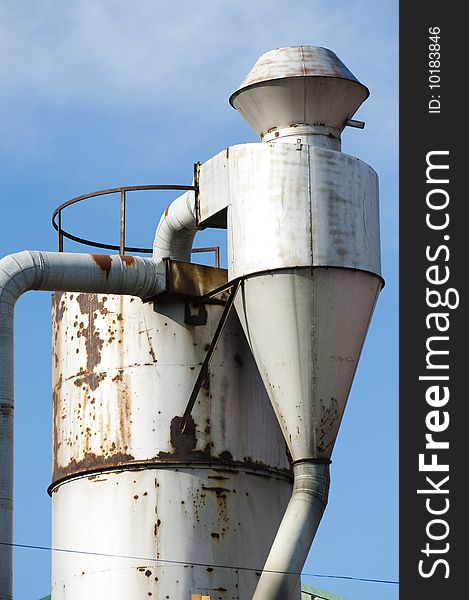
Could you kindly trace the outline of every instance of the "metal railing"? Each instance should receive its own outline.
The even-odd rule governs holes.
[[[63,253],[63,248],[64,238],[89,246],[104,249],[118,251],[121,256],[127,252],[149,254],[153,252],[152,248],[135,247],[126,245],[125,237],[126,231],[126,213],[127,193],[135,191],[153,191],[157,190],[186,191],[194,191],[197,195],[198,189],[196,185],[140,185],[138,186],[129,186],[119,187],[96,191],[73,198],[63,203],[55,209],[52,215],[52,224],[58,235],[58,251]],[[120,194],[119,244],[120,245],[105,243],[87,239],[73,234],[62,227],[62,212],[67,208],[75,204],[88,199],[111,194]],[[197,253],[214,252],[215,267],[219,269],[220,261],[220,256],[219,247],[204,247],[202,248],[193,248],[191,253]]]

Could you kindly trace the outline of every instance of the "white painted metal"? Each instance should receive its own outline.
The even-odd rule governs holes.
[[[53,522],[53,542],[54,546],[100,553],[139,556],[142,560],[57,553],[53,555],[53,600],[92,597],[116,600],[152,593],[154,598],[190,598],[192,593],[218,592],[220,598],[251,598],[258,578],[254,572],[239,568],[221,569],[215,565],[262,568],[292,491],[291,475],[284,440],[236,314],[232,311],[211,363],[209,374],[194,407],[191,421],[183,436],[178,425],[223,307],[209,304],[207,325],[186,325],[184,303],[145,304],[136,298],[79,294],[55,295],[53,318],[54,447]],[[181,561],[187,564],[158,563],[158,559]],[[61,524],[74,522],[65,528]]]
[[[255,592],[252,600],[293,600],[299,598],[297,587],[297,573],[301,572],[327,503],[329,486],[329,464],[301,463],[294,464],[295,483],[292,495]]]
[[[191,600],[191,594],[208,594],[212,599],[243,600],[251,599],[260,576],[252,568],[261,570],[291,494],[291,483],[285,480],[259,476],[259,472],[233,469],[224,471],[207,467],[164,468],[102,473],[76,479],[59,486],[52,494],[53,510],[52,546],[80,550],[86,554],[56,553],[53,557],[52,594],[53,600],[70,600],[86,598],[125,600],[141,598]]]
[[[56,473],[54,479],[76,472],[102,467],[105,462],[116,464],[146,461],[206,461],[230,452],[230,461],[249,462],[288,472],[289,468],[282,436],[236,314],[231,314],[210,366],[210,375],[200,394],[192,414],[196,425],[194,447],[179,455],[172,442],[171,420],[183,413],[223,308],[216,305],[208,306],[208,320],[206,326],[186,325],[184,302],[156,304],[142,302],[137,298],[110,295],[104,296],[65,293],[55,296],[53,310],[53,328],[54,457]],[[198,458],[196,452],[207,453]]]
[[[230,153],[238,146],[234,146],[225,149],[199,166],[199,217],[202,224],[221,211],[225,210],[231,204],[230,182],[230,170],[232,163],[230,159]]]
[[[273,130],[298,124],[315,125],[325,125],[342,130],[345,126],[346,120],[351,118],[362,103],[369,95],[368,89],[358,81],[333,52],[325,48],[302,46],[275,49],[261,56],[245,79],[231,97],[230,102],[243,116],[260,137]]]
[[[267,143],[232,146],[200,167],[199,208],[192,191],[182,195],[165,211],[155,235],[154,261],[125,257],[24,253],[0,262],[0,363],[9,371],[0,384],[1,414],[0,446],[10,462],[0,471],[2,540],[11,543],[12,479],[12,323],[14,302],[28,288],[126,294],[147,298],[165,286],[157,261],[168,256],[188,262],[195,231],[211,217],[227,209],[229,277],[244,279],[236,307],[295,464],[295,489],[254,597],[260,600],[298,600],[298,579],[269,573],[272,568],[281,572],[300,571],[324,509],[328,484],[325,464],[331,453],[376,298],[380,288],[378,186],[375,171],[357,159],[340,153],[339,133],[369,93],[329,49],[301,47],[279,49],[263,56],[230,100]],[[217,592],[219,599],[252,597],[257,577],[217,566],[228,561],[251,567],[264,562],[291,488],[283,439],[237,319],[233,314],[184,434],[178,424],[222,308],[208,306],[208,326],[185,325],[182,304],[154,305],[123,297],[80,294],[56,295],[54,345],[54,546],[83,550],[84,554],[54,553],[53,600],[95,597],[114,599],[147,596],[182,598],[189,594]],[[11,600],[11,549],[0,547],[0,600]],[[155,559],[180,560],[207,564],[196,566],[154,563]]]
[[[229,277],[237,277],[265,270],[298,266],[332,266],[360,269],[380,273],[379,254],[377,184],[376,174],[368,165],[354,158],[334,151],[307,146],[298,151],[293,144],[251,144],[239,147],[229,155],[237,165],[230,172],[232,201],[228,210],[229,252]]]
[[[236,302],[236,307],[276,413],[293,460],[322,459],[330,458],[377,295],[381,287],[381,280],[372,274],[346,269],[318,267],[282,270],[269,274],[252,276],[245,280]]]
[[[145,298],[154,294],[157,278],[154,261],[149,259],[100,255],[70,254],[30,251],[24,251],[0,259],[0,456],[2,457],[0,465],[0,543],[0,600],[12,600],[13,538],[13,482],[14,380],[13,357],[14,309],[17,300],[24,292],[35,289],[54,291],[66,289],[84,291],[109,292],[131,294]]]
[[[322,47],[310,46],[289,46],[271,50],[265,53],[260,57],[232,96],[232,99],[241,90],[252,85],[272,80],[283,80],[293,77],[317,77],[342,78],[360,83],[333,51]]]
[[[238,152],[230,150],[230,201],[228,205],[229,277],[243,277],[243,289],[236,306],[292,456],[295,467],[295,489],[254,595],[255,600],[283,600],[296,593],[289,572],[301,572],[327,500],[327,487],[312,478],[303,489],[304,475],[297,470],[301,467],[310,473],[325,466],[316,463],[330,458],[377,296],[381,288],[377,176],[371,168],[356,159],[339,153],[340,146],[327,147],[327,133],[313,130],[315,126],[325,126],[341,132],[369,93],[329,50],[299,47],[274,51],[262,57],[230,100],[261,137],[279,140],[258,146],[245,146]],[[294,125],[301,126],[307,144],[299,137],[294,141]],[[300,486],[312,503],[296,497],[296,489]]]
[[[229,277],[234,278],[265,270],[301,266],[332,266],[360,269],[380,274],[378,179],[373,169],[363,162],[351,156],[323,148],[307,145],[297,149],[296,144],[263,143],[232,146],[200,167],[200,213],[202,222],[223,208],[228,207],[228,233]],[[228,198],[219,194],[224,190],[229,190]]]
[[[236,307],[295,464],[307,470],[321,469],[330,458],[377,296],[381,288],[378,193],[378,178],[370,166],[340,152],[340,133],[369,93],[330,50],[300,46],[275,50],[261,57],[230,100],[266,143],[230,147],[200,167],[198,208],[201,227],[219,212],[227,210],[229,278],[243,280]],[[255,599],[282,600],[299,596],[288,576],[268,574],[271,567],[287,573],[293,564],[298,572],[302,567],[326,503],[327,491],[312,480],[308,494],[319,494],[323,501],[311,512],[293,495],[256,592]],[[301,484],[295,471],[295,486]]]
[[[341,150],[341,134],[340,130],[332,127],[322,126],[300,125],[276,129],[264,135],[262,141],[267,142],[284,143],[295,144],[297,149],[301,151],[301,146],[305,144],[337,151]]]
[[[196,231],[195,196],[194,191],[188,191],[179,197],[167,207],[160,220],[155,237],[153,249],[153,258],[160,260],[170,256],[174,259],[189,262],[190,260],[190,252]]]

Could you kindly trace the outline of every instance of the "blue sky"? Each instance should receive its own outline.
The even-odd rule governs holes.
[[[0,7],[0,164],[1,175],[0,256],[26,249],[56,250],[56,236],[49,219],[54,207],[73,196],[108,187],[155,183],[191,184],[193,162],[206,160],[228,145],[257,141],[255,135],[227,101],[260,54],[277,47],[304,44],[332,48],[372,93],[356,116],[367,123],[364,131],[349,129],[343,135],[343,150],[373,165],[380,178],[383,273],[386,281],[367,340],[333,456],[330,501],[304,572],[397,580],[398,465],[397,390],[397,280],[398,234],[397,227],[398,55],[397,2],[304,0],[287,1],[159,0],[77,0],[73,2],[2,0]],[[50,544],[50,500],[46,492],[51,472],[51,416],[50,293],[31,292],[18,302],[16,328],[16,389],[15,542],[46,546]],[[34,600],[50,592],[50,555],[42,550],[15,550],[15,599]],[[64,216],[66,225],[80,235],[107,241],[117,240],[117,205],[104,200]],[[133,200],[128,213],[128,240],[134,245],[151,246],[155,226],[172,195],[147,195]],[[397,600],[398,586],[306,577],[305,583],[359,600]],[[223,263],[226,259],[223,235],[203,232],[196,244],[220,243]],[[66,251],[87,251],[68,241]]]

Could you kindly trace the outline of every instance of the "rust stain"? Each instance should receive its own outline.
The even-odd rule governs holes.
[[[120,258],[124,266],[128,268],[134,267],[136,263],[136,261],[135,257],[131,256],[124,255],[120,255]]]
[[[81,387],[84,385],[88,386],[90,390],[95,391],[98,387],[100,382],[106,378],[106,372],[102,371],[98,373],[85,371],[81,368],[78,375],[74,382],[74,386]]]
[[[231,491],[230,489],[221,487],[211,487],[202,485],[202,490],[215,492],[217,498],[226,498],[226,493]]]
[[[14,410],[13,406],[9,403],[0,403],[0,414],[5,417],[9,417],[13,414]]]
[[[101,361],[101,351],[104,344],[101,334],[106,331],[113,316],[118,320],[116,335],[123,335],[123,322],[106,308],[107,296],[83,293],[74,296],[79,308],[76,315],[69,313],[70,321],[69,326],[77,333],[77,337],[83,339],[85,348],[78,373],[69,377],[78,390],[71,398],[61,397],[62,379],[58,381],[53,390],[54,418],[53,446],[54,456],[53,476],[55,482],[73,475],[114,468],[132,463],[134,459],[128,450],[130,446],[131,420],[131,395],[122,365],[122,352],[118,353],[114,372],[108,374],[113,380],[111,397],[103,397],[101,390],[101,383],[107,376],[108,372],[98,368]],[[59,460],[60,446],[66,444],[69,448],[73,460]],[[102,410],[103,405],[109,405],[112,410]],[[62,421],[73,416],[73,421]],[[81,322],[79,316],[80,312],[84,316]],[[63,322],[62,329],[67,325]]]
[[[335,438],[334,433],[337,428],[337,424],[341,417],[341,411],[338,399],[333,397],[332,396],[327,404],[323,399],[320,399],[320,407],[321,415],[319,427],[319,432],[317,448],[319,455],[327,454],[327,452],[333,445]]]
[[[62,383],[62,374],[60,374],[59,378],[53,389],[52,394],[52,405],[54,425],[52,434],[52,451],[53,455],[52,456],[53,463],[55,466],[61,444],[60,417],[60,395]]]
[[[156,459],[163,460],[168,459],[173,462],[182,462],[205,461],[211,459],[210,442],[205,446],[204,450],[195,450],[197,443],[195,423],[191,415],[189,418],[185,429],[182,433],[180,426],[182,417],[177,416],[172,419],[170,427],[170,440],[174,450],[173,452],[159,452]]]
[[[244,362],[241,356],[238,353],[234,355],[234,359],[236,363],[240,366],[244,366]]]
[[[218,531],[211,533],[212,538],[218,539],[222,538],[229,529],[229,520],[230,522],[228,507],[228,494],[235,491],[224,487],[214,486],[209,486],[201,485],[200,496],[201,499],[206,497],[206,492],[210,492],[215,494],[217,506],[218,518]]]
[[[85,472],[95,471],[112,467],[117,467],[127,465],[135,460],[132,455],[120,452],[105,457],[99,456],[92,452],[87,452],[83,459],[78,461],[74,458],[65,466],[59,465],[54,459],[53,470],[53,483],[70,476]]]
[[[161,524],[161,520],[159,519],[157,519],[157,521],[154,525],[154,535],[156,538],[158,534],[158,530]]]
[[[124,369],[119,369],[117,374],[112,378],[112,381],[115,382],[123,381],[123,377]]]
[[[79,304],[81,313],[88,316],[88,326],[85,327],[83,321],[79,325],[79,329],[77,333],[77,338],[84,337],[87,359],[86,372],[91,374],[101,361],[101,351],[104,341],[101,339],[99,330],[95,327],[95,322],[98,312],[105,316],[109,311],[104,307],[105,298],[99,299],[98,295],[82,293],[77,296],[77,301]]]
[[[202,383],[202,389],[206,390],[205,391],[205,396],[210,397],[211,377],[211,373],[209,368],[205,377]]]
[[[155,352],[153,346],[152,342],[152,338],[150,334],[151,329],[148,329],[146,323],[145,315],[143,315],[145,327],[142,331],[138,332],[141,333],[145,333],[147,339],[148,345],[148,351],[153,363],[157,363],[157,360]]]
[[[110,255],[100,254],[91,254],[91,256],[94,261],[98,266],[100,268],[104,271],[106,275],[106,280],[108,277],[111,269],[112,263],[112,258]]]
[[[168,205],[165,210],[164,215],[166,218],[169,212],[169,209],[171,205]]]
[[[63,299],[64,292],[55,292],[52,296],[53,319],[57,322],[61,322],[64,313],[66,308],[65,299]]]

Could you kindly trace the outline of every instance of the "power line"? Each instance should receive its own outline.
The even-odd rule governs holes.
[[[272,570],[254,569],[256,568],[228,565],[221,565],[210,563],[204,563],[153,558],[136,556],[105,553],[61,548],[55,548],[48,546],[0,542],[0,545],[16,548],[37,550],[85,555],[127,559],[132,560],[180,565],[185,565],[215,568],[231,569],[255,572],[259,574],[262,572],[277,573],[296,575],[302,575],[306,577],[328,578],[358,581],[373,583],[398,585],[399,581],[340,575],[332,575],[312,573],[296,572],[288,572]]]

